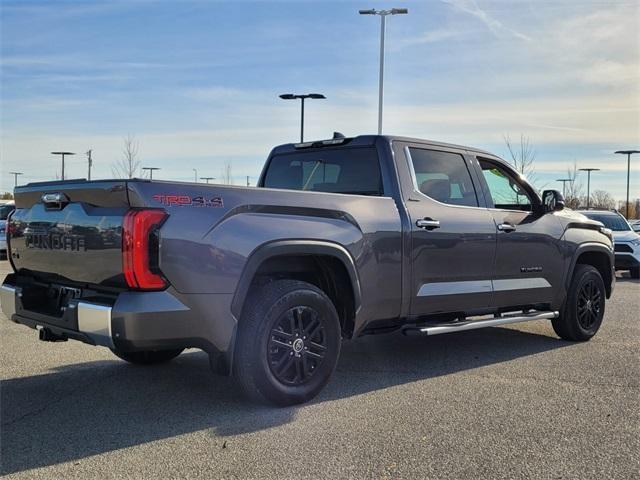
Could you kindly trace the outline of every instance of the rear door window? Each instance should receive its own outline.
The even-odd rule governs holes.
[[[472,180],[464,158],[461,154],[409,147],[409,151],[414,174],[415,183],[419,191],[429,197],[443,203],[464,206],[478,207],[478,201]]]
[[[383,195],[382,179],[377,151],[376,148],[317,149],[273,156],[270,160],[263,184],[265,188],[275,188],[377,196]]]

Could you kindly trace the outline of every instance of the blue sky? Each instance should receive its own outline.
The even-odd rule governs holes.
[[[494,1],[472,0],[381,2],[367,0],[355,2],[129,1],[102,2],[1,2],[1,102],[2,114],[0,190],[9,190],[14,182],[8,171],[25,171],[21,181],[54,179],[60,163],[48,153],[53,150],[94,151],[94,178],[111,176],[111,165],[121,157],[122,140],[128,133],[137,137],[142,164],[162,167],[157,178],[191,180],[196,167],[200,176],[220,176],[224,162],[231,162],[237,184],[248,174],[254,182],[272,145],[298,140],[298,103],[279,100],[276,95],[286,92],[323,92],[328,98],[307,104],[306,138],[329,138],[335,129],[349,135],[376,132],[379,20],[357,15],[358,8],[408,7],[409,14],[388,19],[384,132],[473,145],[506,156],[503,136],[528,136],[537,153],[536,178],[539,186],[555,187],[571,165],[602,168],[592,176],[592,189],[607,189],[617,198],[624,198],[627,161],[611,152],[621,148],[640,148],[640,4],[636,1]],[[68,161],[68,177],[86,176],[86,158],[80,154]],[[640,197],[640,155],[633,161],[631,197]]]

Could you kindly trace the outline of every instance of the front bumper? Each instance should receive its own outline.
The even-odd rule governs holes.
[[[615,270],[625,270],[640,267],[640,259],[635,255],[631,253],[615,253]]]

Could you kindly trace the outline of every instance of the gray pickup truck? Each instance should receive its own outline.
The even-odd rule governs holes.
[[[547,318],[564,340],[587,341],[598,331],[615,282],[612,234],[602,224],[564,208],[563,196],[551,189],[541,196],[501,158],[477,149],[409,138],[385,136],[360,136],[277,146],[269,155],[256,188],[143,180],[67,181],[29,184],[15,189],[16,208],[8,224],[9,256],[13,269],[1,288],[2,311],[12,321],[37,329],[41,340],[58,341],[73,339],[110,348],[117,356],[132,363],[151,364],[168,361],[192,346],[208,353],[213,370],[235,376],[246,393],[255,400],[282,405],[308,401],[326,385],[335,368],[343,339],[396,330],[415,335],[431,335]]]

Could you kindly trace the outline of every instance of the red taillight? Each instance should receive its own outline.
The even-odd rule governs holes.
[[[131,210],[124,217],[122,237],[123,265],[123,272],[128,286],[132,288],[153,290],[165,288],[167,284],[163,277],[151,270],[151,236],[154,231],[154,227],[158,226],[168,215],[162,210]]]

